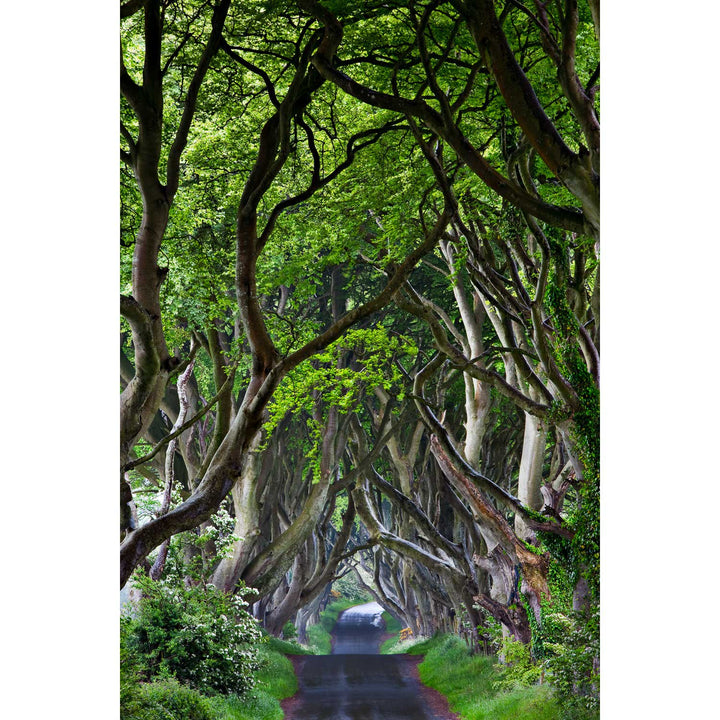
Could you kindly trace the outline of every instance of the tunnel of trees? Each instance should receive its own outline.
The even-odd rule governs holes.
[[[560,630],[587,674],[598,670],[600,289],[599,210],[599,3],[592,0],[368,0],[128,0],[121,7],[121,291],[120,586],[136,571],[159,577],[178,556],[201,564],[214,586],[231,595],[247,585],[254,614],[272,634],[292,620],[301,635],[326,601],[333,581],[351,574],[414,632],[456,631],[481,648],[490,622],[539,653]]]

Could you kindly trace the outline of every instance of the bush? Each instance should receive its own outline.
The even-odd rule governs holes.
[[[282,640],[292,640],[297,638],[297,630],[294,624],[290,621],[285,624],[282,630]]]
[[[153,714],[141,715],[136,720],[144,720],[146,718],[154,720],[217,720],[217,716],[209,700],[196,691],[171,678],[140,686],[140,701],[143,711],[152,711]],[[128,717],[123,716],[123,720],[135,720],[132,716]]]
[[[132,622],[130,618],[121,617],[120,668],[120,712],[122,720],[142,720],[149,719],[153,716],[148,714],[148,709],[143,703],[141,696],[140,676],[141,672],[141,661],[137,652],[133,650],[127,636],[132,632]]]
[[[546,662],[550,681],[556,689],[558,697],[563,707],[563,720],[596,720],[599,716],[599,676],[595,662],[599,655],[599,608],[595,608],[588,618],[576,612],[564,617],[559,613],[548,617],[565,631],[554,638],[555,642],[545,642],[549,656]]]
[[[298,686],[292,663],[276,647],[290,644],[270,637],[267,643],[263,643],[261,651],[261,666],[257,678],[257,686],[240,698],[236,696],[215,696],[211,702],[222,720],[282,720],[283,714],[279,701],[296,693]]]
[[[241,695],[254,685],[254,674],[258,667],[258,650],[261,634],[256,622],[244,609],[241,597],[230,597],[217,590],[211,585],[188,588],[162,582],[155,582],[146,577],[138,577],[134,583],[142,590],[142,598],[138,604],[135,618],[123,620],[124,630],[121,640],[126,658],[132,658],[138,673],[145,679],[173,677],[181,682],[206,693],[234,693]]]
[[[518,687],[527,687],[537,684],[541,681],[544,670],[543,663],[535,661],[532,656],[530,645],[517,641],[513,636],[507,636],[501,640],[501,652],[505,664],[502,671],[502,676],[496,685],[500,688],[511,690]]]

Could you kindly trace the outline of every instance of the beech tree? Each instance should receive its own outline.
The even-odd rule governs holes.
[[[247,72],[260,77],[271,111],[256,138],[257,150],[236,204],[234,301],[238,317],[234,335],[238,341],[241,335],[249,356],[247,384],[241,400],[233,406],[229,384],[218,387],[218,407],[213,441],[190,484],[191,494],[179,505],[140,527],[134,526],[128,510],[128,484],[123,480],[121,502],[122,515],[121,580],[123,585],[134,567],[155,547],[175,533],[195,527],[208,520],[244,472],[248,452],[261,427],[265,408],[282,378],[295,367],[339,338],[350,326],[386,305],[417,261],[436,244],[450,211],[426,231],[406,256],[394,268],[387,283],[371,299],[337,318],[320,332],[283,355],[270,334],[257,292],[257,264],[281,213],[302,202],[338,176],[353,161],[358,145],[370,143],[391,127],[386,123],[374,129],[354,133],[345,143],[345,158],[327,173],[321,172],[330,155],[321,153],[314,131],[302,118],[323,82],[308,61],[319,40],[295,18],[282,15],[297,31],[292,40],[284,40],[291,50],[277,77],[293,74],[281,100],[268,72],[239,56],[236,45],[221,36],[222,20],[228,16],[228,5],[216,6],[208,48],[194,72],[193,98],[196,107],[199,87],[213,58],[222,50]],[[133,258],[132,296],[123,296],[122,310],[133,332],[134,377],[126,384],[122,398],[123,436],[122,470],[127,471],[140,463],[128,460],[132,444],[150,424],[162,400],[171,371],[181,366],[181,357],[171,357],[163,334],[159,295],[163,274],[157,263],[170,203],[164,200],[163,223],[148,229],[151,200],[144,197],[144,173],[137,172],[143,202],[143,220],[135,242]],[[145,113],[156,123],[154,134],[155,192],[174,197],[159,181],[157,169],[163,145],[161,126],[162,101],[155,102],[155,115],[140,102],[150,90],[161,96],[163,77],[182,54],[174,50],[166,60],[161,56],[163,34],[172,28],[157,2],[135,12],[145,15],[143,78],[148,90],[134,82],[123,64],[124,92],[142,130]],[[261,231],[258,227],[259,206],[287,165],[291,155],[297,164],[306,159],[309,178],[300,192],[271,205]],[[179,157],[187,141],[192,115],[186,98],[177,139],[169,151],[173,164],[168,176],[172,181],[171,191],[177,192]],[[227,367],[221,357],[222,339],[212,331],[205,342],[214,359],[216,382]],[[122,134],[130,145],[130,162],[140,162],[138,150],[148,143],[143,133],[135,139],[126,125]],[[308,147],[302,159],[297,149],[296,136],[303,133]],[[139,282],[150,294],[141,302],[135,296]],[[136,269],[142,264],[154,274],[152,283]],[[260,50],[259,55],[278,55],[272,50]],[[227,35],[241,30],[236,23]],[[250,16],[249,23],[257,22],[257,16]],[[331,124],[331,136],[338,129]]]

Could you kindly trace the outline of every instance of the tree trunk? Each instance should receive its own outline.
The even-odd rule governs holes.
[[[234,542],[231,554],[221,560],[212,577],[212,583],[224,592],[232,593],[236,587],[242,573],[250,560],[260,532],[260,510],[257,500],[257,486],[259,473],[260,457],[258,450],[263,433],[259,432],[250,445],[243,471],[232,489],[233,504],[235,515],[234,533],[238,539]]]
[[[525,412],[525,425],[522,454],[520,464],[518,482],[518,496],[521,502],[533,510],[539,511],[543,505],[543,500],[541,492],[543,466],[547,433],[547,429],[544,423],[536,417]],[[526,524],[518,513],[515,518],[515,533],[522,539],[529,542],[533,542],[535,534]]]

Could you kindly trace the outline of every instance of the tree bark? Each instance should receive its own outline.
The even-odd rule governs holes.
[[[258,432],[249,447],[242,474],[231,490],[235,517],[234,535],[238,538],[233,544],[231,555],[222,559],[212,576],[211,582],[225,593],[232,593],[236,587],[242,573],[253,554],[260,531],[260,511],[257,498],[257,485],[259,473],[260,454],[258,450],[263,434]]]
[[[522,452],[518,480],[518,497],[522,503],[533,510],[539,511],[544,506],[541,492],[542,476],[547,430],[543,422],[526,412]],[[522,539],[531,543],[534,539],[534,534],[524,521],[522,516],[518,514],[515,519],[515,533]]]

